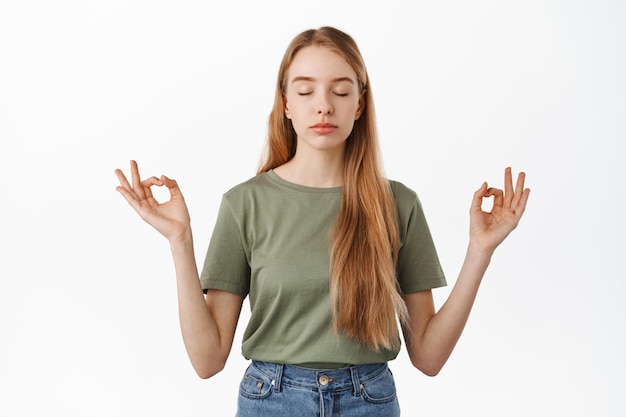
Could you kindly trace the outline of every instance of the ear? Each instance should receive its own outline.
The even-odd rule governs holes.
[[[288,107],[288,103],[285,96],[283,94],[284,112],[287,119],[291,119],[291,116],[290,111]]]
[[[362,114],[365,108],[365,103],[364,94],[361,94],[360,98],[359,99],[359,104],[357,110],[355,114],[355,120],[358,120]]]

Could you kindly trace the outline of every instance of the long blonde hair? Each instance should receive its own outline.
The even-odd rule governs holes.
[[[389,182],[383,175],[377,136],[372,94],[364,61],[355,41],[346,33],[331,27],[306,30],[294,38],[288,47],[279,68],[274,104],[268,122],[268,133],[266,147],[258,173],[262,173],[284,164],[296,154],[297,136],[290,120],[285,115],[285,98],[288,69],[296,54],[303,48],[312,45],[326,47],[343,57],[356,72],[364,108],[360,118],[356,120],[353,129],[346,142],[341,209],[333,229],[331,245],[330,286],[335,329],[359,340],[374,350],[399,348],[400,341],[396,319],[404,323],[407,317],[406,306],[399,292],[396,269],[399,241],[397,210]]]

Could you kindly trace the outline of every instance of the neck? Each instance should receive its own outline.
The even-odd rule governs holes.
[[[343,185],[343,177],[344,153],[342,148],[341,152],[326,152],[322,151],[306,152],[297,152],[291,160],[275,169],[276,174],[287,181],[304,186],[319,188],[323,188],[338,187]]]

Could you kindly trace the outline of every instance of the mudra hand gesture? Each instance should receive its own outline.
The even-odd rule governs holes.
[[[171,242],[185,238],[191,230],[189,213],[182,194],[175,180],[169,178],[163,175],[159,178],[153,176],[141,181],[138,166],[134,160],[130,164],[132,186],[119,168],[115,172],[121,184],[116,188],[139,215],[144,220],[157,230]],[[151,190],[153,186],[164,186],[169,189],[170,199],[164,203],[160,203],[155,199]]]
[[[525,176],[524,172],[519,173],[515,188],[513,188],[511,167],[507,167],[505,171],[505,176],[504,190],[489,187],[486,182],[475,192],[470,209],[470,242],[475,244],[478,248],[487,253],[491,254],[496,248],[517,226],[524,212],[530,192],[528,188],[524,189]],[[494,197],[492,210],[488,212],[482,211],[482,204],[483,198]]]

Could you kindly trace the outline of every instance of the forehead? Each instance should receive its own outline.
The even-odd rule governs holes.
[[[287,71],[287,78],[290,82],[295,78],[309,78],[323,80],[330,80],[344,78],[349,78],[356,82],[357,78],[356,73],[344,58],[335,52],[327,48],[320,46],[308,46],[297,52]]]

